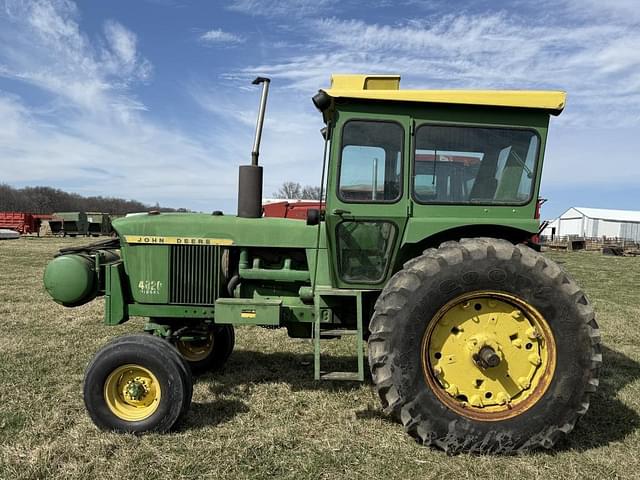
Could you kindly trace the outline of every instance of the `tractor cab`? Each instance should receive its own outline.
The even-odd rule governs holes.
[[[564,92],[400,90],[400,76],[333,75],[330,89],[322,90],[314,97],[315,106],[322,112],[330,133],[330,157],[326,190],[326,227],[333,257],[334,280],[338,287],[347,288],[382,285],[399,269],[402,263],[446,236],[457,239],[464,235],[491,236],[497,229],[516,241],[524,241],[537,232],[539,224],[535,214],[544,148],[550,114],[558,115],[564,107]]]

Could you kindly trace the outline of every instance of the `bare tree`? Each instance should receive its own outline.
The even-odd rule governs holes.
[[[288,181],[283,183],[277,192],[273,193],[274,198],[298,200],[302,199],[309,200],[320,200],[320,187],[318,187],[307,185],[303,187],[297,182]]]
[[[320,200],[320,187],[307,185],[302,190],[302,194],[301,198],[303,199],[314,200]]]
[[[302,194],[302,189],[300,184],[296,182],[288,182],[283,183],[277,192],[274,193],[273,196],[280,199],[300,199]]]

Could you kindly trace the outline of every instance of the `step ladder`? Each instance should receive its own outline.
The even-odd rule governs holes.
[[[364,381],[364,352],[363,327],[362,294],[371,290],[347,290],[323,288],[317,288],[314,294],[314,299],[315,309],[313,339],[314,347],[314,380],[358,381]],[[357,372],[348,372],[342,371],[326,372],[321,370],[321,340],[325,339],[346,336],[349,335],[355,335],[356,339],[356,352],[358,369]],[[324,330],[321,329],[321,323],[322,319],[320,313],[321,299],[333,296],[346,296],[355,297],[356,305],[356,329],[347,329],[339,328]]]

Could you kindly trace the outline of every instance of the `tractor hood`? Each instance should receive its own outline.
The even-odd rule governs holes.
[[[149,214],[145,213],[118,219],[113,222],[113,227],[124,243],[130,244],[189,245],[217,245],[262,246],[290,248],[314,248],[317,240],[317,227],[307,226],[304,221],[282,218],[242,218],[234,216],[215,215],[191,213],[167,213]],[[321,235],[321,248],[324,248],[324,235]]]

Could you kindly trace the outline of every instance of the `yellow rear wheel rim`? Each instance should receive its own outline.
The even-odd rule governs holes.
[[[158,408],[161,397],[161,387],[156,377],[148,368],[135,364],[126,364],[115,369],[107,378],[104,385],[104,395],[107,406],[116,417],[126,421],[141,421],[151,416]]]
[[[484,421],[500,420],[513,417],[532,407],[543,396],[552,380],[556,361],[555,341],[549,325],[537,309],[523,300],[511,294],[493,291],[479,291],[461,295],[444,305],[432,319],[422,341],[422,363],[425,379],[438,398],[448,407],[466,417]]]
[[[214,335],[211,331],[207,336],[206,340],[186,341],[179,340],[175,343],[178,350],[187,361],[194,362],[201,361],[207,358],[212,353],[214,346]]]

